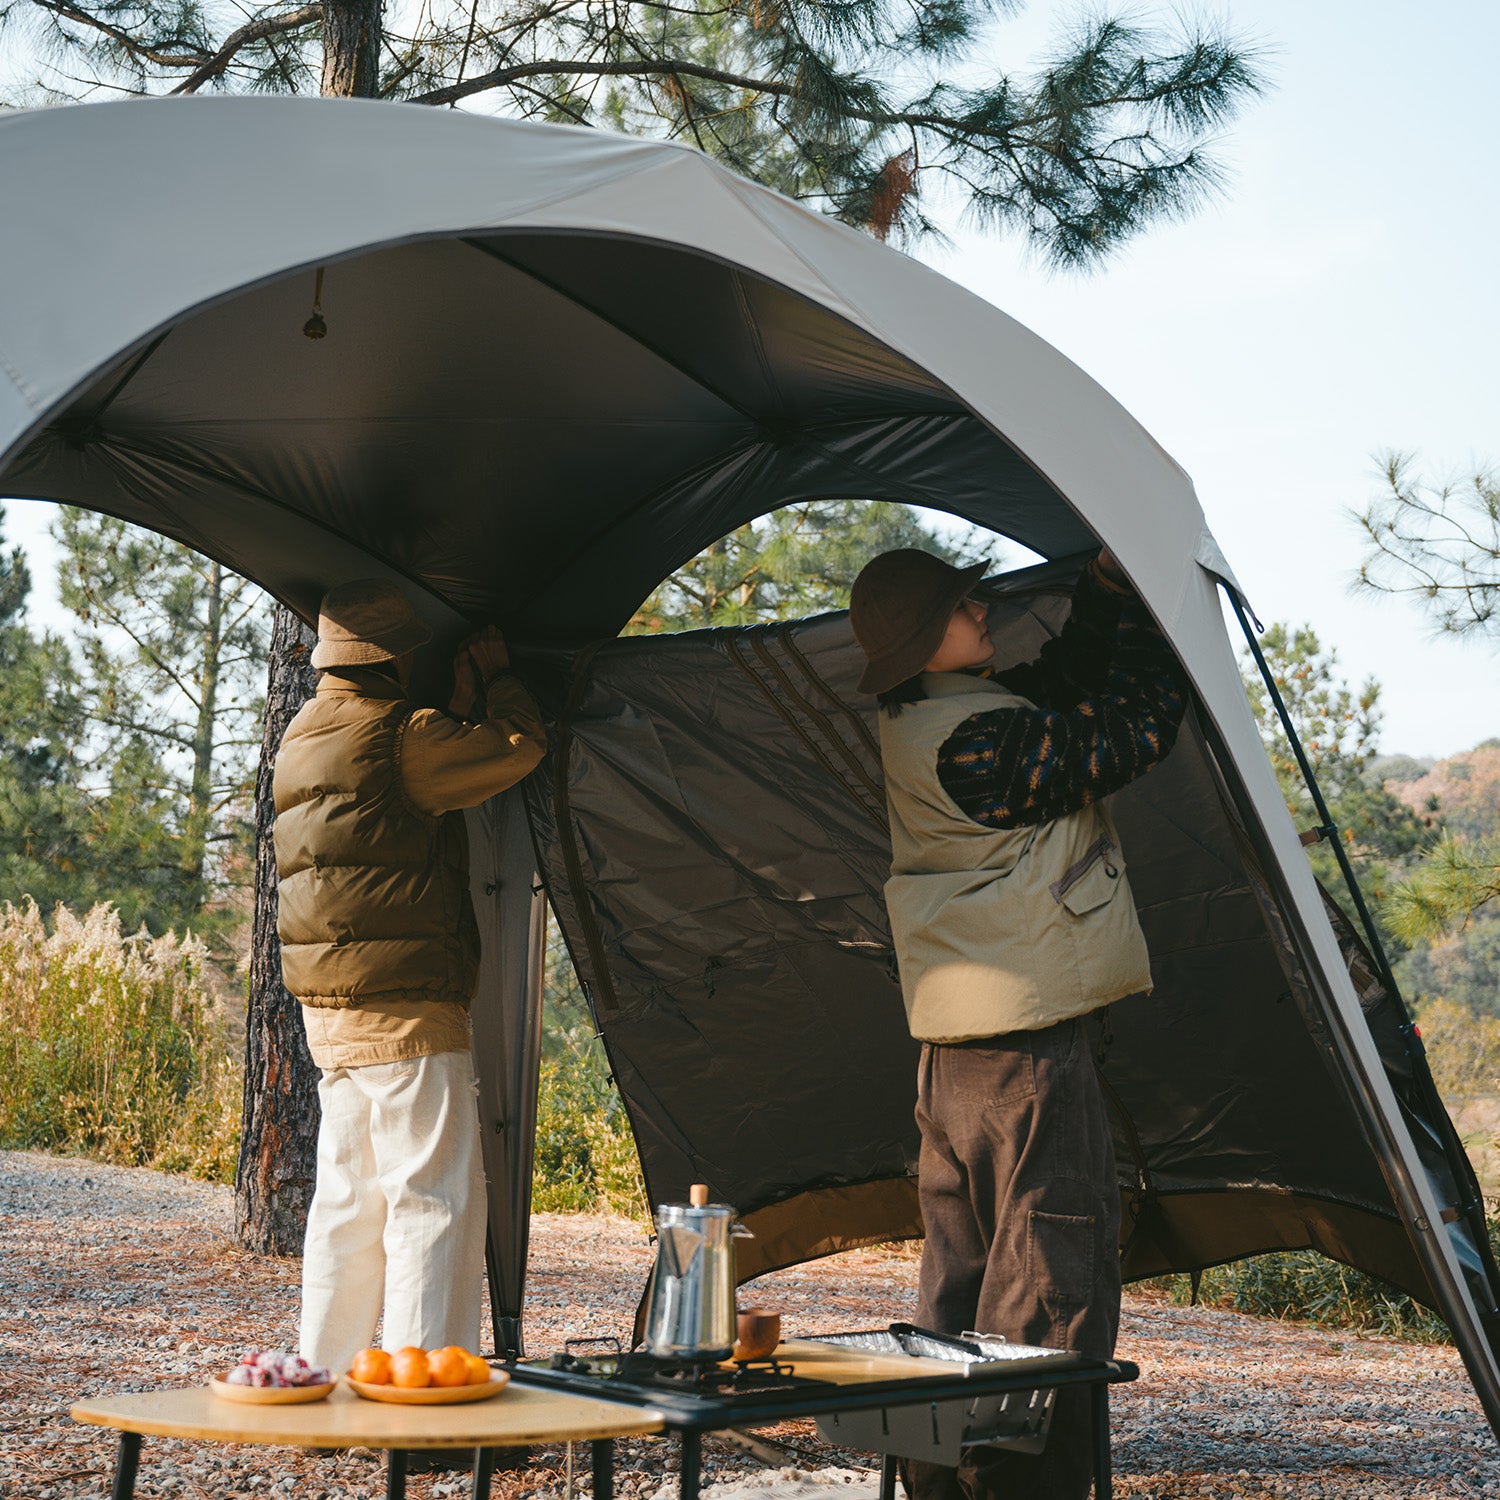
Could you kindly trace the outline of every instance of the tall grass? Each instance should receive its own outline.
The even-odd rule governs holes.
[[[126,935],[112,906],[97,905],[82,918],[59,906],[49,929],[34,901],[4,903],[0,913],[0,1147],[49,1149],[122,1165],[147,1165],[223,1182],[232,1182],[238,1147],[241,1089],[238,1069],[223,1036],[223,1019],[204,978],[205,951],[193,937]]]
[[[121,1165],[144,1165],[230,1184],[237,1162],[242,1092],[241,1064],[206,976],[206,949],[193,937],[126,935],[114,907],[99,904],[82,918],[59,905],[48,924],[33,901],[0,907],[0,1147],[45,1149]],[[569,970],[549,997],[548,1045],[540,1082],[534,1199],[538,1211],[647,1215],[635,1148],[621,1101]]]

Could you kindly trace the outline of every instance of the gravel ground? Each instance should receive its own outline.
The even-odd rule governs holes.
[[[253,1257],[232,1245],[230,1191],[166,1175],[23,1153],[0,1152],[0,1500],[77,1500],[109,1493],[114,1435],[70,1422],[66,1409],[79,1397],[172,1383],[193,1384],[234,1362],[245,1347],[294,1346],[298,1262]],[[1227,1495],[1294,1500],[1440,1500],[1500,1494],[1500,1458],[1455,1350],[1302,1328],[1127,1293],[1119,1352],[1142,1367],[1140,1383],[1114,1389],[1116,1494],[1158,1500]],[[604,1217],[538,1215],[533,1222],[527,1338],[533,1353],[548,1353],[576,1334],[627,1334],[651,1254],[640,1226]],[[327,1500],[378,1500],[385,1492],[382,1462],[369,1452],[317,1459],[290,1450],[146,1440],[137,1494],[144,1500],[268,1500],[295,1495]],[[787,1334],[878,1324],[913,1314],[916,1255],[898,1249],[858,1252],[776,1274],[756,1284],[756,1300],[780,1309]],[[786,1446],[786,1466],[778,1472],[717,1438],[705,1444],[705,1478],[721,1500],[873,1498],[879,1464],[873,1457],[823,1445],[809,1423],[788,1423],[760,1435]],[[668,1500],[675,1492],[671,1441],[646,1438],[618,1444],[618,1494],[625,1500]],[[499,1500],[553,1500],[565,1492],[566,1452],[562,1447],[534,1449],[521,1466],[496,1476]],[[464,1477],[431,1475],[410,1480],[411,1500],[467,1495]]]

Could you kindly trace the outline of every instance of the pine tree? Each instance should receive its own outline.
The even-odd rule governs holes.
[[[954,562],[970,563],[990,553],[990,537],[972,530],[955,544],[929,526],[911,508],[898,503],[839,500],[793,505],[734,530],[665,580],[637,610],[626,630],[631,635],[802,617],[847,606],[850,586],[863,563],[878,553],[900,547],[921,548]]]
[[[76,790],[77,768],[73,752],[77,730],[76,683],[66,644],[55,635],[34,636],[24,619],[32,582],[22,550],[0,551],[0,658],[6,665],[0,676],[0,899],[16,903],[29,894],[45,909],[75,895],[85,863],[86,821]],[[3,539],[4,511],[0,506],[0,535]]]
[[[1460,482],[1435,485],[1415,475],[1413,458],[1393,451],[1380,459],[1385,489],[1354,517],[1364,543],[1364,555],[1355,583],[1361,591],[1411,599],[1440,632],[1484,641],[1500,649],[1500,473],[1480,468]]]
[[[1357,587],[1366,592],[1404,597],[1414,602],[1438,631],[1500,648],[1500,474],[1480,468],[1461,482],[1434,485],[1414,475],[1411,456],[1392,451],[1382,459],[1385,490],[1355,517],[1365,542],[1365,556],[1357,575]],[[1465,925],[1472,916],[1500,900],[1500,837],[1473,836],[1461,829],[1443,840],[1435,854],[1396,888],[1389,918],[1404,941],[1437,940]]]
[[[88,628],[80,637],[83,671],[82,700],[94,743],[122,774],[134,771],[138,785],[119,788],[133,805],[148,796],[170,806],[179,910],[191,922],[243,865],[250,827],[250,789],[261,721],[269,612],[262,591],[217,564],[162,536],[108,517],[65,507],[52,526],[63,551],[58,583],[61,600]]]
[[[0,686],[0,901],[18,902],[28,895],[45,911],[60,902],[81,910],[104,900],[116,906],[127,930],[143,924],[158,933],[187,917],[174,867],[175,847],[170,804],[159,791],[160,768],[138,740],[103,747],[90,745],[84,691],[67,641],[52,633],[34,634],[24,620],[32,581],[23,553],[17,548],[0,555]]]
[[[931,230],[930,188],[946,182],[977,221],[1025,236],[1047,259],[1068,264],[1095,261],[1140,229],[1192,209],[1222,181],[1210,141],[1262,85],[1255,50],[1212,22],[1151,26],[1104,13],[1060,27],[1047,61],[1025,73],[1001,73],[989,61],[1004,44],[1000,23],[1022,0],[941,0],[912,6],[876,0],[555,0],[543,5],[501,0],[439,0],[384,17],[376,1],[16,0],[0,10],[0,27],[25,30],[42,66],[27,100],[203,91],[308,92],[443,105],[473,100],[498,113],[540,120],[600,124],[690,141],[737,170],[880,235],[916,236]]]

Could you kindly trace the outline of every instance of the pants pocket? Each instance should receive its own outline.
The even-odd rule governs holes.
[[[1028,1213],[1026,1264],[1027,1279],[1043,1299],[1063,1303],[1083,1303],[1092,1293],[1098,1270],[1100,1225],[1097,1216],[1062,1215],[1033,1210]]]

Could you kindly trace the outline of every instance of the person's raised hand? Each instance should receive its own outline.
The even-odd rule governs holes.
[[[479,693],[479,680],[470,651],[466,647],[460,649],[455,656],[453,666],[454,687],[449,706],[450,713],[456,717],[467,718],[473,712]]]
[[[500,630],[495,625],[488,625],[465,642],[465,647],[482,684],[486,683],[497,673],[509,667],[510,661],[508,650]]]

